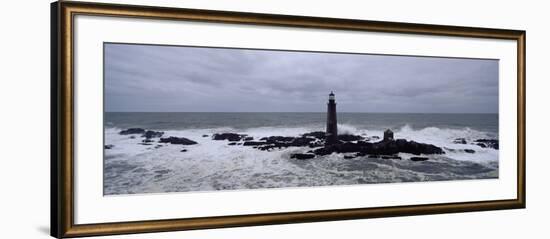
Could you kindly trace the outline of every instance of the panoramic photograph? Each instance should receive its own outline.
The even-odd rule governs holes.
[[[499,60],[486,59],[323,52],[110,43],[104,43],[104,128],[103,195],[213,191],[356,185],[391,183],[429,183],[435,181],[499,179]]]

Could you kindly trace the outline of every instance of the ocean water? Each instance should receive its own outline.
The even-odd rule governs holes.
[[[442,147],[446,153],[442,155],[430,155],[428,161],[416,162],[407,159],[413,155],[401,153],[402,160],[381,159],[362,157],[345,159],[343,154],[333,154],[308,160],[291,159],[289,155],[310,150],[306,147],[293,147],[269,151],[263,151],[245,146],[230,146],[228,141],[216,141],[211,139],[212,134],[228,132],[246,134],[257,139],[268,136],[298,136],[304,133],[325,130],[326,113],[130,113],[106,112],[105,117],[105,145],[113,145],[113,149],[104,149],[104,195],[125,194],[233,190],[291,187],[304,187],[377,183],[389,183],[498,178],[498,149],[484,148],[470,143],[477,139],[498,139],[498,114],[414,114],[392,113],[338,113],[338,134],[352,134],[382,137],[384,129],[393,129],[395,137]],[[120,130],[136,127],[165,132],[164,137],[174,136],[187,138],[199,143],[187,146],[155,143],[151,145],[140,145],[142,138],[138,135],[119,135]],[[465,138],[469,144],[453,144],[455,138]],[[474,149],[475,153],[466,153],[463,149]]]

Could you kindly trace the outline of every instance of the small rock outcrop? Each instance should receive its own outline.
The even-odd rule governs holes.
[[[222,140],[235,141],[239,141],[248,135],[243,134],[229,133],[217,133],[212,136],[213,141],[214,140]]]
[[[247,141],[243,143],[243,146],[257,146],[269,144],[270,143],[258,141]]]
[[[292,141],[296,138],[295,137],[285,136],[272,136],[268,137],[264,137],[259,140],[264,140],[269,143],[288,142]]]
[[[307,153],[295,153],[297,154],[292,154],[291,157],[293,159],[303,160],[307,159],[311,159],[315,157],[315,154]]]
[[[404,139],[396,139],[398,140],[384,141],[372,143],[360,141],[356,143],[351,143],[349,142],[325,147],[314,150],[315,154],[320,155],[325,155],[333,153],[349,153],[354,152],[366,154],[383,155],[392,155],[400,153],[409,153],[417,155],[424,154],[444,154],[444,151],[439,147],[429,144],[420,143],[413,141],[408,141]]]
[[[483,148],[488,148],[499,149],[499,140],[495,139],[478,139],[473,142],[477,143],[475,144]]]
[[[402,158],[400,156],[396,155],[382,155],[381,158],[384,159],[396,159],[401,160]]]
[[[120,135],[124,135],[137,134],[144,134],[146,132],[145,129],[141,128],[128,128],[130,129],[123,130],[119,132]]]
[[[425,161],[429,159],[426,157],[411,157],[410,160],[413,161]]]
[[[159,142],[162,143],[166,143],[182,145],[193,145],[198,143],[196,142],[191,140],[183,137],[169,137],[167,138],[161,138]]]
[[[364,138],[363,136],[357,135],[344,134],[342,135],[338,135],[337,139],[340,141],[346,142],[355,141],[363,140]]]
[[[155,138],[159,138],[163,136],[164,134],[164,132],[158,131],[147,130],[145,133],[143,133],[142,137],[145,137],[147,139]]]
[[[464,152],[472,154],[475,153],[475,150],[471,149],[464,149]]]

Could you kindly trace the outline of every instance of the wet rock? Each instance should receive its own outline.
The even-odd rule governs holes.
[[[269,144],[269,143],[261,141],[247,141],[243,143],[243,146],[257,146]]]
[[[193,145],[198,143],[196,142],[191,140],[183,137],[170,137],[168,138],[161,138],[159,142],[164,143],[176,144],[183,145]]]
[[[143,142],[141,143],[150,143],[155,142],[153,140],[149,139],[145,139],[141,141]]]
[[[358,152],[354,155],[356,155],[356,157],[360,157],[367,156],[367,154],[363,152]]]
[[[345,142],[353,141],[357,141],[362,140],[365,138],[363,137],[358,135],[354,135],[344,134],[342,135],[338,135],[338,140]]]
[[[164,132],[158,131],[147,130],[142,136],[143,137],[145,137],[147,139],[155,138],[159,138],[163,136]]]
[[[238,144],[236,142],[232,142],[227,145],[231,145],[232,146]]]
[[[381,138],[378,136],[371,136],[370,139],[374,140],[378,140]]]
[[[333,153],[335,151],[330,147],[321,147],[323,148],[319,148],[314,150],[314,154],[319,155],[328,155]]]
[[[344,159],[352,159],[356,157],[355,155],[346,155],[345,154]]]
[[[377,154],[378,158],[387,159],[394,159],[401,160],[402,158],[400,156],[396,155],[384,155],[378,156]]]
[[[239,141],[245,137],[247,136],[245,134],[227,133],[217,133],[212,136],[213,141],[214,140],[222,140],[235,141]]]
[[[277,136],[272,136],[268,137],[264,137],[259,140],[265,140],[265,141],[270,143],[285,142],[289,142],[294,140],[295,138],[295,137]]]
[[[409,153],[417,155],[424,154],[444,154],[444,151],[439,147],[429,144],[420,143],[413,141],[409,141],[402,139],[397,139],[399,140],[383,141],[372,143],[361,141],[354,143],[349,142],[345,143],[327,146],[314,150],[315,154],[320,155],[326,155],[334,152],[339,153],[361,152],[365,154],[390,155],[394,155],[400,153]]]
[[[305,137],[304,136],[300,137],[275,136],[265,137],[259,139],[263,141],[248,141],[244,142],[243,146],[262,146],[257,148],[261,150],[270,150],[276,148],[278,149],[290,147],[313,147],[318,146],[316,145],[312,145],[314,141],[318,141],[315,138]],[[319,144],[321,147],[324,144]]]
[[[495,139],[478,139],[474,141],[476,144],[477,145],[484,148],[488,148],[499,149],[499,140]]]
[[[467,142],[465,138],[456,138],[453,142],[453,143],[458,144],[467,144]]]
[[[201,136],[203,137],[209,137],[209,135],[205,134],[203,135]]]
[[[302,137],[298,137],[300,138],[295,138],[290,142],[291,146],[309,146],[310,143],[316,140],[312,138]]]
[[[411,157],[410,160],[413,161],[425,161],[429,159],[426,157]]]
[[[115,146],[111,144],[110,144],[108,145],[104,145],[104,149],[111,149]]]
[[[464,149],[464,152],[472,154],[475,153],[475,150],[471,149]]]
[[[181,152],[187,152],[187,149],[183,149],[181,150],[179,151]]]
[[[128,128],[130,129],[123,130],[118,133],[121,135],[138,134],[143,134],[145,133],[145,129],[139,128]]]
[[[417,155],[424,154],[444,154],[444,152],[441,148],[431,144],[420,143],[413,141],[408,141],[404,139],[397,139],[397,140],[381,142],[382,143],[375,143],[374,145],[378,150],[390,152],[386,154],[396,154],[400,152],[405,153],[409,153]]]
[[[315,154],[305,153],[295,153],[297,154],[292,154],[291,157],[293,159],[303,160],[307,159],[311,159],[315,157]]]
[[[308,146],[308,147],[313,148],[324,147],[324,143],[320,142],[313,142],[315,143],[310,143]]]
[[[247,141],[252,141],[254,138],[250,136],[246,137],[242,140]]]

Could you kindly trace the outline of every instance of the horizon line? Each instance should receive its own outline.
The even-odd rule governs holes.
[[[105,111],[102,113],[326,113],[328,112],[322,111]],[[363,113],[384,114],[500,114],[497,112],[360,112],[340,111],[339,113]]]

